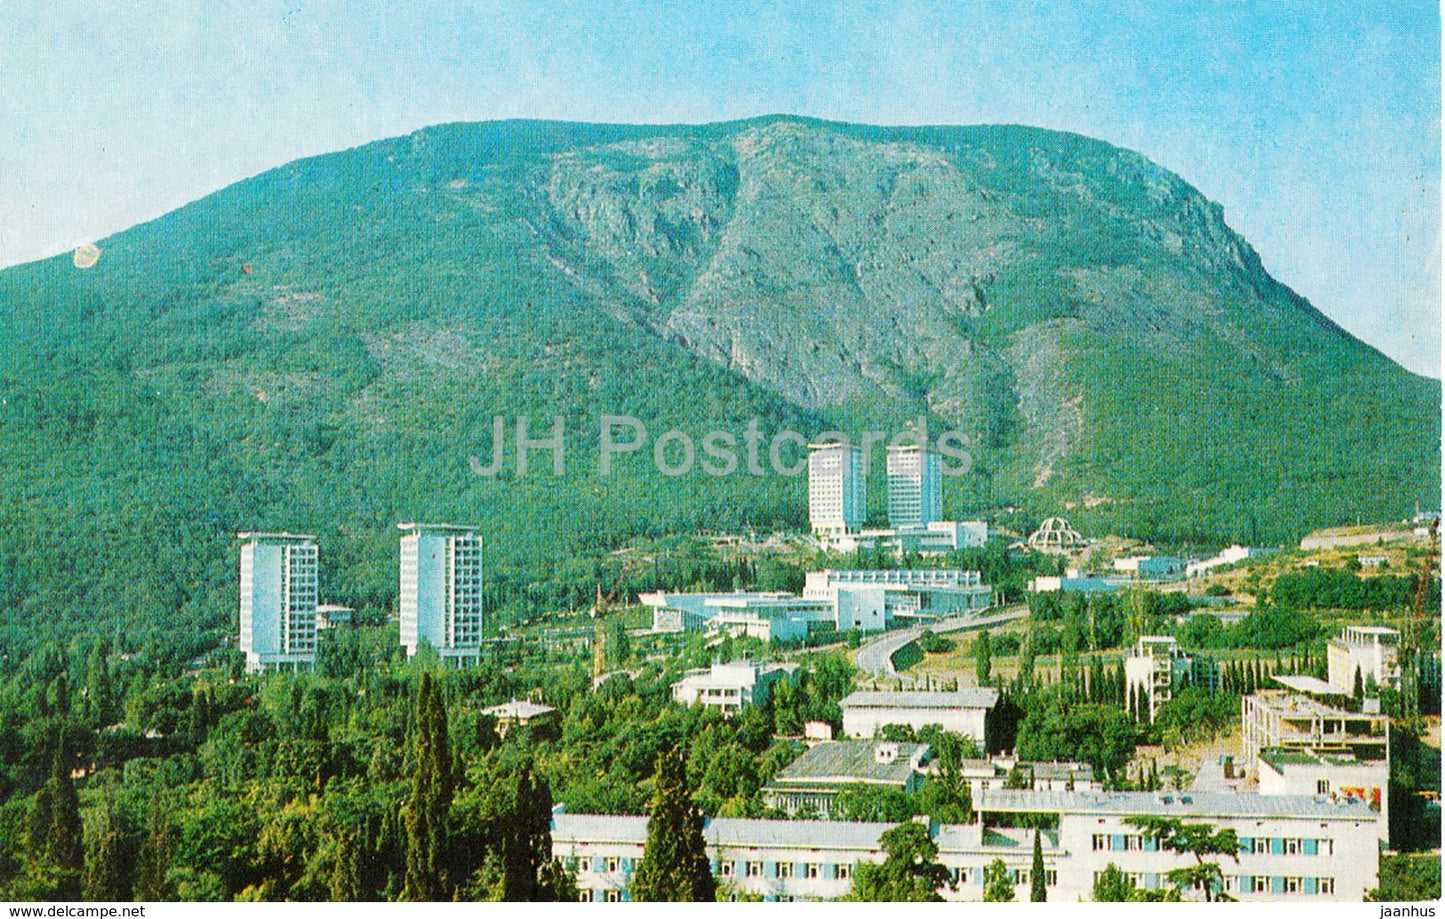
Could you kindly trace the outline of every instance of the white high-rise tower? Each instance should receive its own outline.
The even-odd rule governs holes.
[[[889,446],[887,454],[887,498],[889,525],[895,528],[925,526],[941,519],[941,478],[938,454],[918,444]]]
[[[310,670],[316,661],[317,635],[316,627],[318,578],[318,550],[313,536],[284,533],[260,533],[244,532],[237,535],[244,541],[240,552],[240,577],[239,648],[245,654],[247,672]]]
[[[483,598],[482,541],[472,527],[407,523],[398,526],[404,532],[400,542],[400,641],[411,657],[423,640],[432,646],[444,662],[458,666],[473,664],[479,659],[483,621]]]
[[[818,444],[809,446],[809,513],[811,526],[816,535],[825,538],[858,531],[866,520],[866,469],[864,456],[858,448],[841,444]]]

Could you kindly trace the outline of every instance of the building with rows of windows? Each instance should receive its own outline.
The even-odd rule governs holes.
[[[1194,864],[1194,857],[1161,850],[1154,840],[1128,822],[1135,816],[1169,817],[1235,831],[1241,845],[1236,859],[1220,858],[1225,893],[1241,901],[1317,902],[1334,900],[1357,901],[1378,884],[1377,813],[1362,803],[1317,797],[1213,793],[1074,792],[989,789],[975,803],[980,819],[971,825],[930,825],[940,861],[950,872],[954,887],[940,891],[947,900],[982,900],[984,867],[999,858],[1016,884],[1016,899],[1028,899],[1034,831],[1014,826],[1025,813],[1057,818],[1057,828],[1040,831],[1049,901],[1091,900],[1094,881],[1112,863],[1141,888],[1166,888],[1168,871]],[[849,893],[858,864],[885,859],[879,840],[892,824],[802,820],[789,821],[718,818],[706,822],[704,835],[714,874],[724,892],[773,900],[836,899]],[[568,814],[559,806],[552,823],[553,854],[576,872],[582,900],[625,901],[646,841],[647,817]],[[1186,897],[1202,899],[1203,891],[1186,891]]]
[[[239,580],[239,650],[245,654],[247,672],[297,671],[310,669],[315,665],[317,647],[318,551],[314,536],[285,533],[244,532],[237,535],[241,540]]]

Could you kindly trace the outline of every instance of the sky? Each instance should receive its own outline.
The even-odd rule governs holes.
[[[1141,152],[1223,205],[1227,221],[1256,247],[1267,269],[1348,330],[1415,372],[1441,376],[1441,25],[1435,2],[1334,2],[958,0],[932,3],[534,2],[192,2],[5,0],[0,15],[0,266],[51,256],[148,220],[226,185],[294,159],[345,148],[442,122],[524,117],[606,122],[697,123],[780,113],[888,125],[1014,123],[1078,132]]]

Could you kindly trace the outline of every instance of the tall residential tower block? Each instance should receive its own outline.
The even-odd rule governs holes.
[[[400,641],[411,657],[423,641],[429,644],[446,663],[458,666],[474,664],[479,658],[483,623],[483,590],[482,540],[471,527],[406,523],[398,525],[403,533],[400,543]]]
[[[311,670],[316,660],[317,636],[318,549],[313,536],[284,533],[243,532],[237,535],[243,542],[240,554],[240,575],[239,648],[245,654],[247,672]]]

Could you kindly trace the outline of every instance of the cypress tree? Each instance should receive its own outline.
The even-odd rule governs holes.
[[[174,846],[174,835],[159,794],[152,800],[148,825],[137,856],[134,895],[136,900],[146,902],[157,902],[169,900],[170,894],[167,877]]]
[[[78,797],[64,756],[58,751],[53,761],[51,777],[36,794],[31,815],[30,834],[32,848],[47,862],[57,870],[57,897],[64,899],[79,899],[84,868],[83,830]]]
[[[534,774],[531,762],[527,760],[510,778],[502,824],[502,898],[508,901],[556,901],[556,891],[547,886],[545,869],[552,859],[550,833],[552,798],[548,784]]]
[[[980,632],[976,640],[975,649],[976,678],[979,686],[988,686],[991,681],[991,642],[989,632],[985,629]]]
[[[704,822],[702,813],[692,800],[687,784],[685,760],[679,748],[675,747],[659,756],[656,778],[656,789],[643,856],[632,881],[631,888],[633,900],[664,902],[713,902],[716,895],[716,883],[711,873],[702,833]]]
[[[417,901],[439,901],[447,898],[445,871],[448,812],[451,806],[454,788],[445,708],[430,674],[424,672],[419,680],[414,727],[414,762],[412,788],[405,819],[407,842],[405,877],[403,899]]]
[[[92,828],[93,839],[87,841],[88,856],[85,868],[84,896],[88,901],[111,902],[126,901],[130,899],[129,869],[127,847],[112,800],[98,814]]]
[[[1040,832],[1036,829],[1035,833],[1031,874],[1030,902],[1045,902],[1047,898],[1045,869],[1041,843]]]

